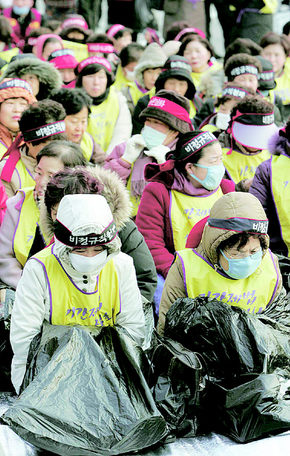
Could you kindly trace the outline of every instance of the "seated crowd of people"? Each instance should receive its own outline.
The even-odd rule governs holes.
[[[211,45],[199,29],[174,25],[175,38],[162,44],[150,35],[146,47],[132,41],[132,30],[120,24],[112,24],[106,33],[94,33],[81,15],[71,14],[62,21],[42,20],[40,14],[29,6],[30,22],[17,21],[17,8],[4,9],[0,18],[0,155],[0,287],[16,290],[11,317],[10,340],[13,353],[11,376],[13,387],[18,395],[25,374],[30,344],[45,322],[55,325],[81,326],[93,333],[104,326],[122,326],[139,347],[148,349],[148,329],[143,309],[150,302],[157,332],[163,335],[166,315],[178,298],[212,297],[230,306],[238,307],[252,314],[261,313],[285,293],[276,254],[290,257],[290,35],[267,32],[258,44],[246,38],[238,38],[227,46],[224,60],[217,58]]]

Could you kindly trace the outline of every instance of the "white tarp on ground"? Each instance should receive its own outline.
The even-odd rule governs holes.
[[[184,439],[179,439],[172,443],[163,446],[159,448],[142,453],[142,456],[191,456],[195,455],[202,456],[258,456],[262,454],[265,456],[276,456],[289,454],[290,442],[290,431],[282,434],[245,444],[238,444],[226,437],[212,433],[208,436]],[[37,456],[41,453],[23,440],[6,425],[0,425],[0,456]],[[5,413],[10,404],[6,401],[2,400],[0,395],[0,416]]]

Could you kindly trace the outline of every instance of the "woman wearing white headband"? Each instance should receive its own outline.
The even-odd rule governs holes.
[[[64,195],[60,203],[57,211],[54,229],[55,241],[52,245],[34,256],[27,262],[17,288],[15,303],[12,311],[10,336],[14,357],[12,363],[12,382],[18,394],[25,373],[27,357],[30,343],[35,335],[41,331],[42,326],[48,322],[53,325],[78,326],[85,328],[94,334],[99,333],[100,327],[119,325],[126,329],[128,333],[138,344],[142,345],[144,334],[144,317],[140,293],[138,289],[133,260],[125,254],[120,252],[121,245],[111,211],[104,196],[91,194],[79,195]],[[97,209],[92,211],[92,207]]]

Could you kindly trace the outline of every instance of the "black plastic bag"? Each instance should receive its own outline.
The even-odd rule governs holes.
[[[37,354],[32,359],[25,381],[33,379],[14,404],[3,416],[3,420],[21,437],[36,446],[61,455],[77,456],[88,455],[116,455],[142,449],[153,445],[166,435],[167,430],[165,421],[157,409],[140,367],[142,352],[134,344],[125,331],[107,327],[102,329],[96,341],[86,330],[78,327],[52,326],[45,324]]]
[[[267,361],[267,372],[271,373],[278,367],[285,367],[289,365],[290,357],[290,331],[285,327],[265,316],[260,318],[256,315],[251,315],[239,308],[230,306],[219,301],[201,297],[193,299],[188,298],[178,299],[170,309],[166,316],[164,335],[179,342],[191,351],[201,353],[206,363],[209,375],[219,379],[228,379],[248,373],[263,373],[265,360]]]
[[[151,357],[151,374],[149,381],[156,404],[169,426],[171,433],[178,437],[192,437],[197,435],[199,427],[198,410],[200,388],[202,388],[202,364],[197,354],[191,352],[176,341],[160,337],[156,332],[155,337],[154,346]]]
[[[207,424],[211,430],[227,435],[239,442],[245,442],[259,438],[271,432],[279,432],[290,429],[290,398],[288,389],[290,385],[290,332],[287,326],[264,315],[251,315],[242,310],[208,298],[187,299],[178,299],[166,315],[164,335],[180,342],[189,349],[202,354],[208,374],[204,393],[200,401],[200,415],[206,418]],[[283,313],[285,309],[281,304],[280,309]]]
[[[207,399],[208,402],[215,405],[211,409],[210,418],[213,424],[215,431],[228,436],[238,442],[243,443],[263,437],[270,433],[275,433],[285,431],[290,429],[290,376],[282,372],[279,375],[274,373],[270,374],[252,375],[248,378],[240,378],[241,384],[236,386],[232,385],[228,386],[220,385],[216,382],[212,381],[208,382]]]

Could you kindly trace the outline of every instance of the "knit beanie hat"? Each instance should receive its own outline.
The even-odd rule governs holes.
[[[167,57],[162,48],[156,43],[150,43],[147,47],[143,53],[138,63],[135,68],[135,76],[138,83],[144,88],[144,84],[143,73],[146,69],[155,68],[162,68],[164,65]]]
[[[263,91],[264,90],[271,90],[275,88],[276,86],[275,76],[272,63],[268,60],[259,55],[260,56],[256,56],[256,57],[260,62],[262,66],[262,70],[259,74],[258,78],[259,82],[259,89]]]
[[[57,50],[52,52],[48,58],[48,62],[52,63],[56,69],[65,69],[69,68],[74,69],[78,65],[78,61],[76,59],[72,50],[68,49],[60,49],[62,50]]]
[[[108,78],[107,88],[113,83],[114,79],[111,64],[106,58],[93,56],[88,58],[81,61],[75,69],[75,72],[78,77],[77,87],[81,77],[86,75],[95,73],[103,69],[106,73]]]
[[[127,32],[132,33],[132,31],[130,28],[123,26],[125,25],[119,24],[113,24],[107,31],[107,33],[106,33],[109,38],[114,38],[117,34],[117,33],[122,31],[123,33]]]
[[[188,87],[187,91],[185,95],[188,99],[192,100],[194,96],[196,91],[191,75],[191,65],[185,57],[177,55],[173,55],[166,60],[163,70],[156,80],[155,85],[157,91],[164,89],[164,85],[167,79],[174,78],[184,80],[188,83]]]
[[[23,98],[27,101],[29,105],[37,101],[32,92],[31,86],[24,80],[16,78],[5,78],[0,84],[0,103],[8,99],[13,98]]]
[[[189,115],[190,107],[188,99],[175,93],[175,92],[167,90],[160,90],[155,96],[151,98],[146,108],[140,113],[139,118],[145,121],[149,117],[154,118],[166,124],[172,129],[182,133],[186,133],[193,129]]]

